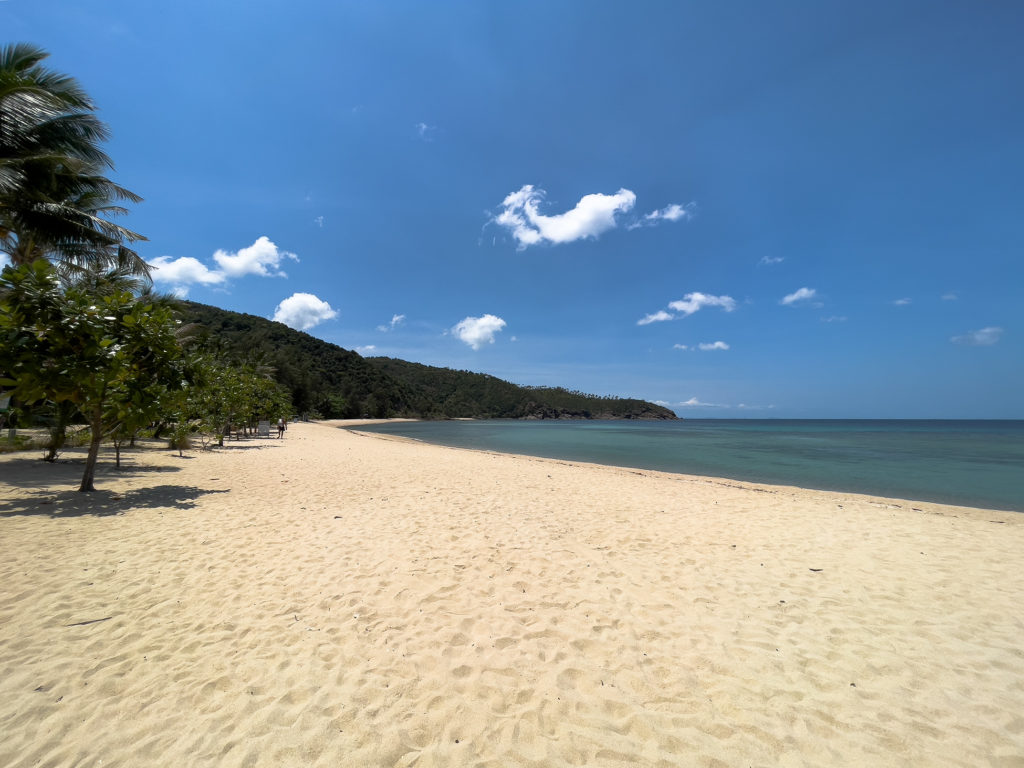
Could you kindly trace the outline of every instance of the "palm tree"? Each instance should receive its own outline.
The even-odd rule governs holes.
[[[111,221],[109,217],[127,213],[121,202],[141,202],[140,197],[102,175],[114,165],[99,145],[109,137],[106,126],[94,115],[95,105],[74,78],[49,70],[40,63],[49,55],[38,47],[22,43],[0,48],[0,251],[8,255],[15,266],[47,258],[64,271],[94,264],[107,268],[129,264],[132,273],[148,277],[148,265],[127,245],[146,238]]]

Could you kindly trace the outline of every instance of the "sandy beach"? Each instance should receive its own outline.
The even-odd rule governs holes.
[[[1006,513],[452,449],[349,431],[324,423],[291,425],[285,439],[239,441],[213,452],[130,451],[120,472],[104,452],[95,494],[76,493],[83,457],[70,451],[56,467],[42,463],[37,453],[0,455],[0,766],[53,766],[1024,766],[1024,516]]]

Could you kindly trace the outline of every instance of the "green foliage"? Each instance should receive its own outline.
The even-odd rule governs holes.
[[[127,245],[144,237],[111,221],[112,217],[126,213],[120,202],[139,202],[141,198],[102,175],[114,165],[100,147],[109,135],[105,125],[94,115],[95,105],[73,78],[49,70],[42,65],[48,53],[30,44],[15,44],[0,48],[0,251],[9,255],[15,266],[39,259],[48,259],[70,271],[92,264],[130,264],[134,273],[148,275],[148,265]]]
[[[324,418],[345,418],[358,417],[371,411],[389,416],[408,415],[407,404],[411,395],[405,386],[372,367],[359,355],[274,322],[251,315],[230,312],[209,306],[185,302],[183,308],[183,320],[196,326],[194,345],[220,360],[240,365],[246,364],[271,374],[290,396],[292,407],[300,414],[318,413]]]
[[[198,355],[195,364],[199,385],[189,390],[186,397],[181,401],[179,422],[193,423],[200,433],[216,435],[220,443],[232,427],[254,426],[261,420],[275,421],[291,414],[291,402],[285,389],[271,379],[256,372],[252,366],[233,365],[215,360],[208,355]]]
[[[560,389],[521,387],[488,375],[427,366],[389,358],[367,358],[269,320],[193,303],[184,303],[184,317],[198,328],[199,345],[214,351],[224,359],[259,361],[290,394],[297,412],[326,418],[379,417],[460,418],[627,418],[672,419],[676,416],[669,410],[646,401],[592,396]]]
[[[53,267],[41,259],[17,268],[7,267],[0,276],[0,385],[9,388],[14,397],[26,404],[46,402],[73,403],[88,421],[93,436],[81,490],[90,490],[100,439],[119,430],[132,431],[157,416],[169,393],[187,386],[189,377],[176,336],[177,324],[170,308],[138,299],[131,292],[113,290],[101,295],[73,286],[63,288]]]

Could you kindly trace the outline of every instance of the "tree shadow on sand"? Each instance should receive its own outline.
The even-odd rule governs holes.
[[[2,483],[22,487],[38,487],[42,485],[76,486],[80,483],[85,463],[85,457],[71,454],[52,463],[44,461],[34,453],[4,461],[0,468],[2,472]],[[112,461],[99,464],[96,471],[96,482],[101,483],[105,480],[114,480],[128,478],[138,475],[178,472],[181,468],[174,466],[161,466],[136,464],[129,455],[122,455],[122,468],[116,468]]]
[[[204,495],[214,493],[229,493],[226,489],[203,489],[193,486],[171,485],[162,485],[153,487],[124,491],[99,490],[87,493],[70,490],[56,492],[45,490],[33,491],[30,496],[6,501],[0,501],[0,518],[36,515],[54,518],[65,518],[85,516],[111,516],[122,515],[133,510],[149,508],[191,509],[197,506],[197,500]]]

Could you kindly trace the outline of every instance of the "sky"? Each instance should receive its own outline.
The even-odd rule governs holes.
[[[1024,88],[1024,5],[1015,2],[763,0],[652,2],[262,2],[3,0],[0,11],[4,42],[31,42],[50,51],[49,66],[79,79],[112,131],[113,178],[146,199],[119,222],[149,237],[137,250],[154,268],[156,287],[210,305],[271,318],[358,353],[488,373],[516,383],[648,399],[692,418],[1024,418]]]

